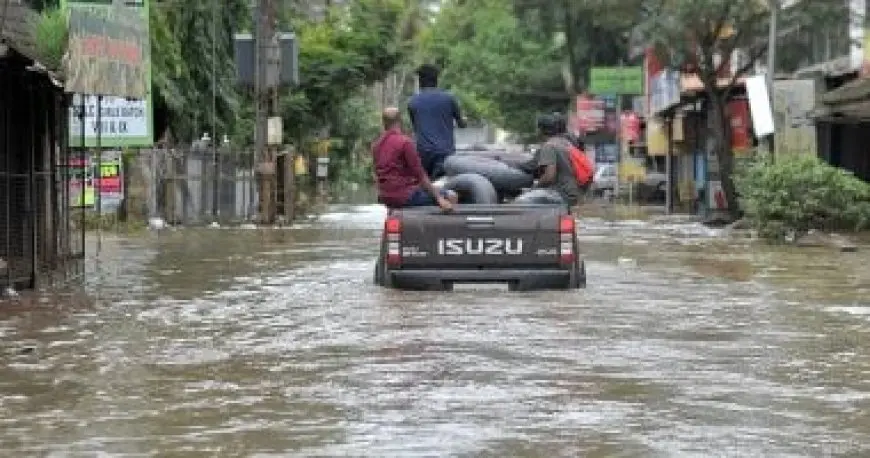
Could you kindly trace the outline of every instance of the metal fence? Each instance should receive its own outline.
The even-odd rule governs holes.
[[[69,151],[66,144],[68,120],[67,101],[62,91],[44,74],[25,69],[23,64],[0,60],[0,285],[27,288],[64,283],[82,272],[84,253],[84,210],[73,209],[70,205],[70,181],[66,175]]]
[[[144,181],[144,198],[148,217],[159,217],[171,224],[191,225],[211,223],[215,221],[223,223],[249,221],[255,218],[258,199],[253,153],[221,147],[216,149],[171,148],[147,150],[142,151],[132,165],[130,173]]]

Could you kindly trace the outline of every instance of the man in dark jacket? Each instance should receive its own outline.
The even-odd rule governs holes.
[[[390,208],[437,205],[445,211],[450,211],[457,200],[456,194],[450,191],[437,189],[431,182],[421,164],[420,158],[411,140],[402,132],[400,110],[391,107],[384,110],[382,115],[384,132],[372,145],[373,161],[379,201]]]
[[[411,98],[408,104],[408,110],[416,141],[417,150],[420,154],[423,166],[431,178],[437,178],[443,174],[442,165],[444,160],[455,152],[454,122],[457,127],[465,129],[466,123],[462,117],[458,103],[454,96],[448,92],[438,88],[438,80],[439,72],[437,68],[428,64],[420,67],[417,71],[420,91]]]

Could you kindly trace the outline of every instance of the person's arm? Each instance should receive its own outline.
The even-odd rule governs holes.
[[[559,152],[557,148],[550,144],[543,144],[539,152],[539,157],[538,166],[542,168],[543,172],[538,181],[538,187],[548,187],[555,184]]]
[[[439,196],[438,192],[432,184],[423,166],[419,155],[414,144],[410,141],[406,141],[402,150],[404,159],[408,165],[414,172],[417,176],[421,187],[434,198],[437,200]]]
[[[462,128],[466,128],[467,124],[464,118],[462,117],[460,108],[456,98],[452,96],[452,106],[453,116],[456,122],[457,127]]]

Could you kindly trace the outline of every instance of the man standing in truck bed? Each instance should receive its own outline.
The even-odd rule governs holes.
[[[439,70],[434,66],[426,64],[421,66],[417,71],[420,91],[411,98],[408,105],[409,114],[415,137],[417,149],[420,155],[423,166],[430,178],[437,178],[443,174],[442,165],[444,160],[455,152],[454,121],[459,128],[465,128],[466,124],[461,115],[458,103],[453,95],[437,87],[438,83]]]

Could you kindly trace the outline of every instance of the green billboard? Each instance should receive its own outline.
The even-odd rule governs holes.
[[[616,95],[640,95],[644,93],[644,76],[642,67],[639,66],[635,67],[595,67],[591,69],[590,76],[590,92],[597,95],[613,94]]]
[[[69,50],[66,68],[66,88],[75,94],[70,112],[70,146],[82,147],[82,125],[79,113],[84,107],[84,131],[85,147],[96,147],[98,94],[101,96],[99,118],[101,126],[100,144],[104,147],[147,147],[153,145],[153,118],[149,23],[148,23],[150,0],[60,0],[61,6],[69,12]]]

